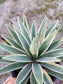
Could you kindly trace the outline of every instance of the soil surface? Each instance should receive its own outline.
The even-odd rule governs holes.
[[[47,20],[47,26],[48,26],[56,20],[58,19],[60,24],[61,24],[60,29],[56,38],[54,39],[56,40],[61,38],[59,37],[63,37],[63,0],[2,0],[2,3],[0,0],[0,36],[1,34],[5,34],[9,36],[10,36],[8,31],[5,26],[5,24],[7,24],[11,25],[11,23],[12,21],[14,25],[15,24],[16,27],[18,27],[17,20],[17,16],[18,14],[21,18],[22,19],[23,19],[23,15],[26,15],[29,25],[29,28],[31,28],[31,24],[34,19],[36,23],[36,27],[38,28],[40,23],[41,23],[42,20],[45,15],[46,14],[48,18],[47,17],[48,22]],[[10,73],[0,76],[0,84],[3,84],[3,81],[11,74]],[[8,54],[7,52],[2,49],[0,49],[0,55],[4,55]],[[56,84],[63,84],[63,81],[62,81],[58,79],[53,83]],[[7,64],[0,64],[0,67],[2,67],[6,65]]]

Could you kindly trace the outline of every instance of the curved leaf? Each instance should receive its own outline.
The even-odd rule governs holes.
[[[48,74],[45,70],[43,70],[44,78],[44,80],[45,84],[53,84],[53,82]]]
[[[46,15],[42,22],[40,26],[38,34],[37,41],[39,40],[39,41],[41,45],[44,40],[46,29],[46,24],[47,20],[46,19]]]
[[[13,63],[15,61],[4,60],[5,59],[0,59],[0,63]]]
[[[29,74],[31,70],[31,64],[26,64],[28,65],[25,65],[21,71],[19,73],[17,77],[16,83],[14,84],[18,84],[22,83]]]
[[[58,20],[56,21],[48,28],[46,32],[45,37],[48,37],[46,36],[54,30],[54,29],[58,28],[59,24],[58,26]]]
[[[23,22],[29,34],[29,29],[26,17],[25,16],[24,14],[23,21]]]
[[[31,62],[32,61],[28,56],[24,55],[11,55],[7,56],[1,58],[5,60],[6,59],[7,60],[19,62]]]
[[[50,46],[55,37],[56,37],[58,30],[54,30],[53,32],[49,34],[41,45],[39,49],[39,55],[43,54],[45,51],[46,53],[46,51]]]
[[[15,47],[20,49],[23,50],[23,47],[17,43],[9,37],[5,35],[3,35],[4,39],[8,41],[9,43],[10,44]]]
[[[14,27],[17,34],[22,45],[25,51],[29,54],[30,54],[29,45],[29,44],[23,35]]]
[[[63,67],[60,65],[53,63],[42,63],[42,67],[43,66],[49,69],[58,73],[63,74]]]
[[[59,57],[57,58],[63,60],[63,54],[61,57]]]
[[[0,63],[11,63],[15,61],[11,61],[2,59],[3,56],[4,58],[4,55],[0,55]]]
[[[63,80],[63,74],[53,71],[47,68],[43,68],[47,71],[47,73],[61,80]]]
[[[27,30],[19,17],[18,16],[18,21],[21,31],[21,32],[27,40],[30,44],[31,43],[29,35]]]
[[[41,65],[37,63],[33,63],[32,66],[32,71],[35,78],[38,84],[42,84],[43,82],[43,71]]]
[[[54,49],[61,45],[63,42],[63,38],[61,38],[61,39],[56,41],[51,44],[47,51],[52,50],[50,49]]]
[[[38,59],[35,61],[42,62],[46,62],[44,63],[49,62],[61,62],[61,60],[54,57],[42,57]]]
[[[42,55],[41,57],[59,57],[63,56],[63,48],[59,49],[57,49],[49,51]]]
[[[15,48],[11,46],[3,44],[0,44],[0,48],[2,48],[11,53],[18,54],[25,54],[25,52],[17,48]]]
[[[26,65],[26,63],[15,62],[13,63],[12,63],[8,65],[4,66],[6,67],[0,68],[0,75],[7,73],[14,70],[19,69]]]
[[[8,29],[10,33],[15,40],[15,41],[21,45],[21,44],[14,30],[8,25],[5,26],[8,28]]]

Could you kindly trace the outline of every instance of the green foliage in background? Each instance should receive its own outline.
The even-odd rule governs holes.
[[[7,1],[5,0],[0,0],[0,3]]]

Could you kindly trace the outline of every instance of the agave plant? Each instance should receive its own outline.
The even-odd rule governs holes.
[[[21,19],[19,17],[17,18],[18,20],[20,30],[13,25],[11,26],[14,28],[12,28],[8,25],[6,25],[10,33],[13,38],[13,39],[5,35],[2,35],[2,36],[5,40],[7,42],[3,43],[0,43],[0,47],[11,53],[11,55],[1,56],[0,57],[0,62],[3,63],[9,63],[9,64],[1,68],[0,69],[0,75],[7,73],[11,71],[21,69],[21,70],[18,75],[16,81],[16,83],[14,84],[27,84],[27,81],[30,80],[30,84],[53,84],[53,82],[50,76],[51,75],[62,80],[63,80],[63,67],[60,65],[56,63],[58,63],[62,61],[63,57],[63,48],[59,48],[57,47],[63,43],[63,38],[60,39],[56,41],[53,41],[56,36],[59,29],[59,25],[58,20],[56,21],[47,29],[46,28],[47,17],[45,16],[39,28],[38,33],[37,32],[36,26],[34,20],[32,24],[31,32],[30,32],[27,22],[25,15],[23,21],[21,21]]]

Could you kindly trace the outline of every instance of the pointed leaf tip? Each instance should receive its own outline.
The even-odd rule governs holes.
[[[39,30],[37,40],[39,39],[39,44],[41,45],[44,40],[46,29],[46,23],[47,21],[46,16],[45,16],[39,28]]]
[[[32,41],[34,36],[35,38],[36,36],[36,28],[35,21],[33,21],[32,26],[31,37]]]

